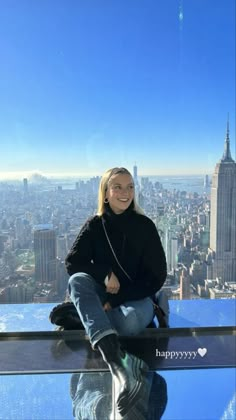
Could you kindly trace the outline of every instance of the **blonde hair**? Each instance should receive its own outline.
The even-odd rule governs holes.
[[[116,167],[106,171],[103,175],[100,182],[98,194],[98,204],[97,215],[102,216],[102,215],[105,211],[105,202],[104,204],[105,197],[109,182],[113,175],[121,174],[125,174],[129,175],[132,179],[133,181],[133,178],[131,174],[126,168],[120,167]],[[137,203],[135,198],[134,196],[133,203],[133,207],[134,211],[140,214],[144,214],[144,212],[141,208]]]

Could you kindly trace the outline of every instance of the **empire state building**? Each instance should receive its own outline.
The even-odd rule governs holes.
[[[227,123],[227,129],[223,157],[216,165],[212,179],[211,198],[211,210],[210,233],[210,250],[212,257],[211,273],[212,279],[220,278],[222,283],[229,282],[236,282],[236,162],[232,159],[230,151],[229,128],[229,123]]]

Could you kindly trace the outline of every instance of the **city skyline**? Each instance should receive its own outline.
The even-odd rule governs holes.
[[[71,0],[69,7],[65,0],[54,3],[10,0],[1,2],[0,33],[0,50],[2,61],[0,72],[1,99],[0,146],[1,165],[0,179],[23,178],[35,172],[48,176],[86,176],[101,175],[107,168],[115,166],[125,166],[132,170],[135,161],[140,169],[138,175],[212,175],[223,153],[228,113],[232,156],[235,160],[235,5],[233,0],[222,1],[218,0],[198,1],[170,0],[165,2],[150,0],[146,2],[132,0],[119,2],[103,0],[96,3]]]
[[[159,232],[166,256],[168,276],[164,287],[170,299],[209,299],[235,298],[235,239],[233,233],[235,229],[235,161],[231,158],[228,129],[224,149],[220,162],[216,163],[214,175],[209,183],[209,177],[190,177],[140,177],[137,183],[138,167],[133,167],[134,182],[137,187],[137,200],[144,212],[155,224]],[[63,299],[68,278],[65,269],[64,260],[85,221],[96,213],[99,176],[81,181],[43,180],[39,183],[29,182],[26,177],[19,183],[0,183],[2,210],[0,216],[0,303],[38,302]]]

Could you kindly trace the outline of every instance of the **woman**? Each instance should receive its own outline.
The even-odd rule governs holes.
[[[134,356],[121,351],[117,335],[132,335],[140,333],[153,319],[154,311],[151,296],[161,288],[166,278],[166,259],[157,230],[153,222],[145,216],[135,201],[134,182],[128,170],[124,168],[114,168],[107,171],[103,176],[100,183],[97,215],[89,219],[82,228],[66,259],[66,268],[70,275],[69,284],[69,293],[91,342],[92,346],[100,351],[112,374],[115,385],[118,389],[117,408],[123,416],[141,396],[141,385],[144,371],[148,369],[146,364]]]

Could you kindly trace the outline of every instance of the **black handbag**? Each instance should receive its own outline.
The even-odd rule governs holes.
[[[166,315],[164,311],[154,300],[153,298],[154,313],[154,317],[155,315],[158,321],[160,329],[161,328],[167,328],[169,327],[168,323],[166,319],[167,317],[167,313]]]

